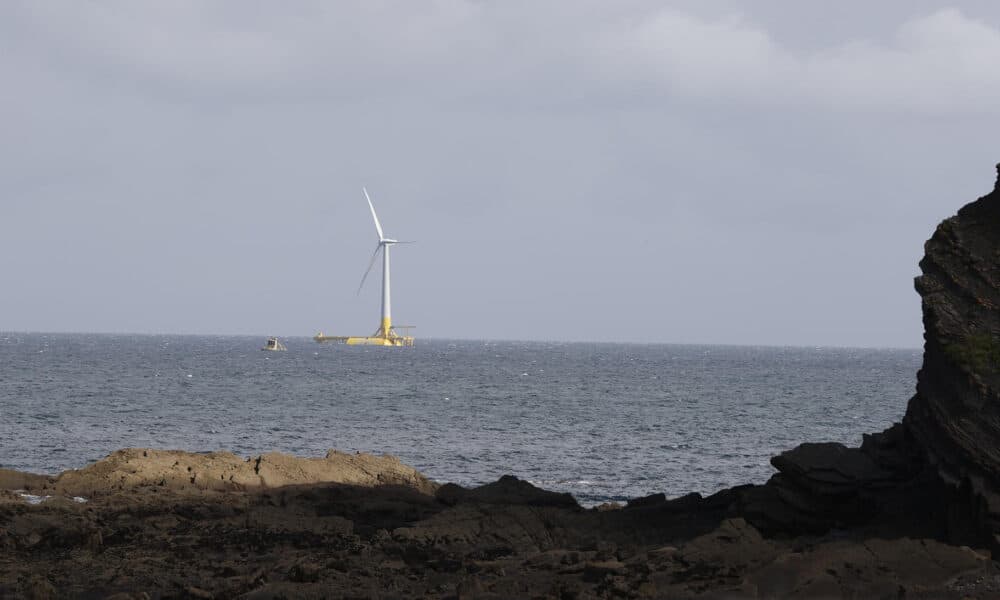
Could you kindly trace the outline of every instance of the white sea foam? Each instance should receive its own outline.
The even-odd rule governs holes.
[[[49,500],[54,496],[48,495],[38,495],[30,494],[22,490],[16,490],[15,492],[27,503],[31,505],[38,505]],[[70,498],[74,502],[82,504],[88,502],[88,499],[80,496],[74,496]]]
[[[51,498],[51,496],[42,496],[30,494],[23,492],[19,492],[18,495],[25,500],[28,504],[33,505],[37,505]]]

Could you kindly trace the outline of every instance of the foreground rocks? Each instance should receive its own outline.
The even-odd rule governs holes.
[[[942,222],[927,243],[916,287],[922,298],[925,333],[924,362],[918,377],[917,393],[908,406],[903,423],[937,473],[961,490],[977,525],[994,535],[1000,531],[1000,357],[1000,181],[999,174],[997,185],[992,193],[962,208],[957,215]]]
[[[829,443],[806,443],[771,460],[778,472],[766,484],[741,486],[706,497],[694,494],[670,500],[661,494],[591,509],[581,508],[571,496],[542,490],[510,476],[474,489],[435,484],[394,458],[329,452],[325,458],[297,458],[273,453],[247,459],[225,452],[204,454],[134,449],[122,450],[89,467],[52,478],[0,469],[0,598],[560,598],[1000,598],[1000,571],[991,557],[1000,548],[1000,176],[995,189],[941,224],[928,242],[916,286],[922,298],[926,345],[916,392],[901,423],[865,438],[860,449]]]
[[[384,483],[401,471],[397,460],[380,457],[359,457],[368,476],[365,484],[322,482],[283,485],[195,486],[188,480],[163,478],[163,466],[201,464],[204,473],[241,471],[229,456],[127,450],[89,467],[93,480],[73,471],[43,483],[51,498],[33,506],[11,489],[0,493],[0,597],[49,598],[745,598],[826,597],[989,598],[1000,594],[1000,575],[987,553],[930,539],[872,537],[863,532],[836,531],[813,536],[769,537],[737,515],[739,490],[704,499],[692,496],[670,501],[656,497],[614,510],[582,509],[567,495],[544,491],[510,476],[480,488],[436,487],[420,477]],[[65,495],[85,490],[91,495],[84,504]],[[319,460],[282,457],[280,464]]]

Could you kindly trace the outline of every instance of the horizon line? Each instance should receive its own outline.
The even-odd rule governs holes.
[[[798,344],[763,343],[711,342],[643,341],[577,340],[505,338],[489,338],[441,337],[427,336],[417,340],[440,341],[526,343],[590,344],[668,346],[712,346],[717,347],[826,349],[889,350],[923,351],[923,346],[912,347],[885,345],[870,345]],[[87,335],[110,336],[150,336],[209,337],[244,337],[248,338],[265,337],[272,337],[271,334],[247,333],[138,332],[130,331],[50,331],[12,330],[0,329],[0,335]],[[312,335],[276,335],[286,339],[312,339]]]

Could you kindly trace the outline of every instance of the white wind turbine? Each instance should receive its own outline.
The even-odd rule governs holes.
[[[367,269],[362,278],[358,290],[359,294],[375,262],[380,251],[382,252],[382,286],[381,323],[379,328],[373,337],[378,338],[389,339],[398,337],[392,329],[391,314],[390,281],[390,263],[389,250],[392,245],[403,243],[413,243],[408,241],[403,242],[385,237],[384,233],[367,190],[363,187],[362,189],[371,211],[378,237],[378,242]]]

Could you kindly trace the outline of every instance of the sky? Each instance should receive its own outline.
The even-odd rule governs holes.
[[[11,0],[0,5],[0,331],[300,335],[365,335],[379,326],[379,276],[356,293],[377,237],[360,187],[367,186],[388,236],[418,243],[392,248],[393,322],[417,326],[416,337],[815,346],[918,347],[923,343],[919,298],[912,288],[924,242],[939,221],[993,188],[1000,147],[1000,5],[988,1],[949,3],[914,0],[811,2],[521,0],[145,1]]]

